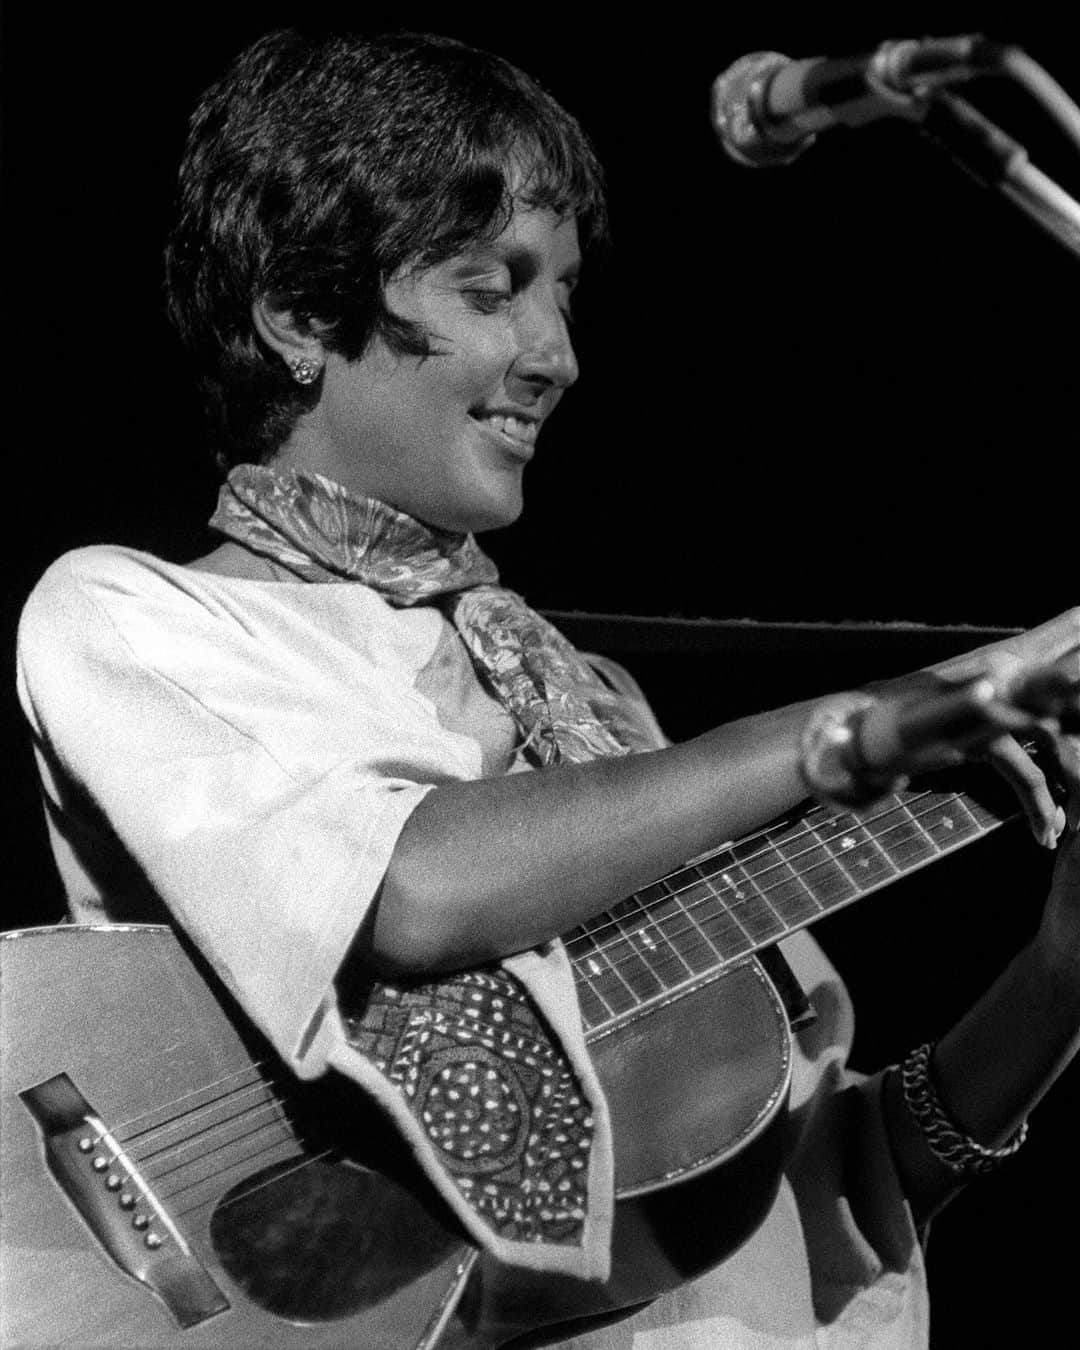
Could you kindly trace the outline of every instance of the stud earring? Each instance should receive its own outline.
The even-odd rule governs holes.
[[[321,362],[310,358],[296,357],[288,360],[287,365],[294,380],[301,385],[310,385],[318,378],[322,371],[323,367]]]

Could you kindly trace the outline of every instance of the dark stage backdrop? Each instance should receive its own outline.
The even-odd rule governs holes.
[[[442,7],[325,4],[310,8],[320,25],[439,30],[500,51],[537,75],[590,129],[609,172],[615,249],[583,284],[577,337],[584,376],[549,427],[528,476],[525,519],[486,541],[508,581],[542,607],[627,615],[1024,626],[1077,602],[1074,312],[1080,299],[1080,264],[1000,198],[980,189],[905,125],[830,132],[794,166],[769,172],[738,169],[716,147],[707,116],[711,80],[742,53],[770,48],[794,56],[867,50],[883,38],[979,31],[1022,45],[1080,100],[1080,62],[1064,7],[1027,5],[1004,20],[973,5],[883,5],[873,19],[829,17],[834,7],[688,7],[636,20],[607,8]],[[8,7],[4,47],[9,579],[2,610],[9,675],[18,608],[37,575],[64,548],[108,539],[187,558],[201,551],[215,488],[181,361],[161,315],[160,254],[187,114],[195,95],[249,39],[297,17],[296,5],[193,2],[150,11],[100,8],[75,19],[42,6]],[[867,1065],[942,1027],[1034,924],[1048,866],[1017,828],[822,926],[823,939],[855,991],[863,1013],[857,1055]],[[944,1215],[932,1244],[937,1347],[1051,1344],[1071,1314],[1071,1237],[1050,1239],[1049,1224],[1075,1208],[1076,1072],[1037,1117],[1027,1153]],[[624,652],[676,737],[764,703],[865,680],[931,659],[937,638],[848,641],[830,644],[808,632],[802,641]],[[3,927],[53,921],[61,910],[10,677],[4,695],[9,886]],[[1027,146],[1036,163],[1080,197],[1080,156],[1018,91],[980,83],[969,95]]]

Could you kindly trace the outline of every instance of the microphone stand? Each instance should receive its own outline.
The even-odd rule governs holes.
[[[1080,204],[1051,179],[1029,161],[1026,149],[964,99],[947,92],[940,92],[927,102],[925,112],[919,123],[920,130],[943,149],[957,164],[984,186],[996,188],[1041,227],[1076,256],[1080,258]]]

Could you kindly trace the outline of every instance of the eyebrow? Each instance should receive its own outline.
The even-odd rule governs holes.
[[[534,274],[539,271],[540,254],[536,251],[520,245],[508,246],[496,243],[477,245],[463,254],[452,264],[450,273],[453,278],[460,278],[487,266],[516,266]],[[560,273],[559,280],[574,285],[579,279],[583,262],[579,256]]]

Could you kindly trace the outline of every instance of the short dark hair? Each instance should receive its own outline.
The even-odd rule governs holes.
[[[398,353],[427,354],[427,334],[390,313],[383,298],[386,281],[406,267],[434,265],[504,228],[516,202],[577,217],[583,251],[606,235],[603,173],[579,124],[538,83],[503,59],[447,38],[411,33],[309,37],[283,29],[259,38],[203,95],[192,117],[180,174],[177,218],[166,248],[167,311],[194,363],[210,419],[214,452],[222,468],[243,460],[266,460],[283,444],[299,414],[317,401],[320,384],[300,386],[257,336],[251,318],[251,303],[259,298],[317,329],[325,348],[356,360],[377,333]]]

